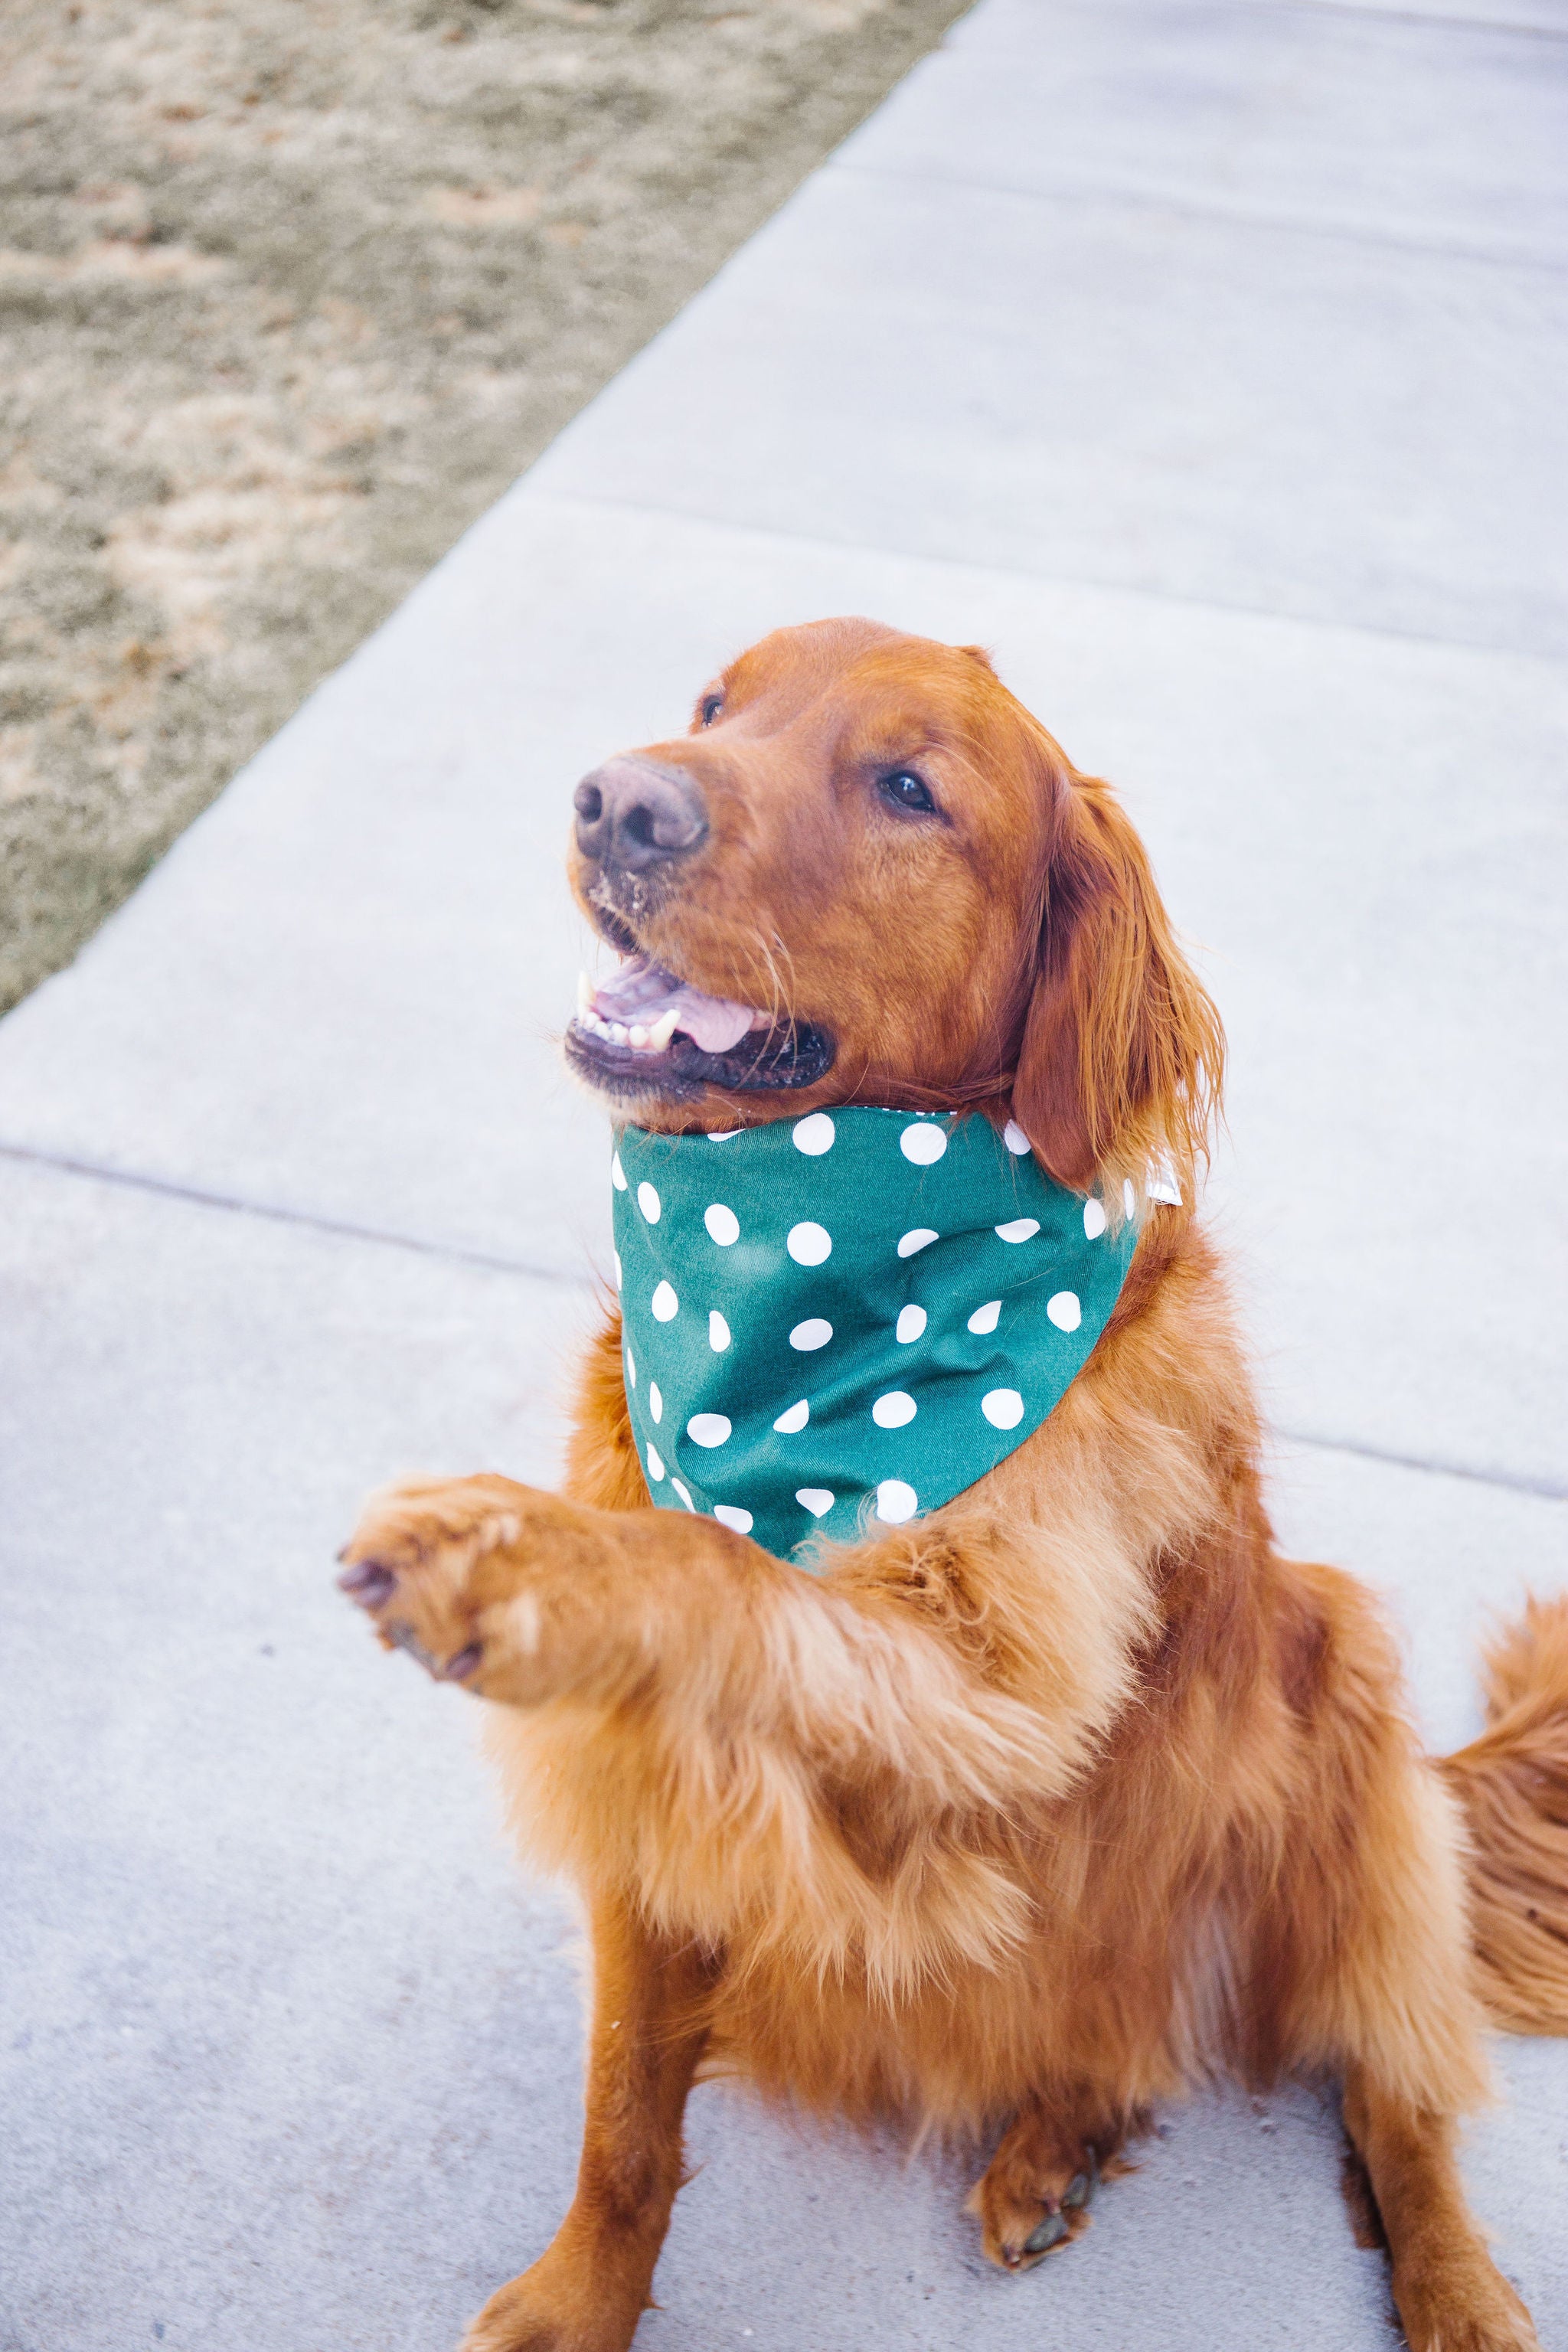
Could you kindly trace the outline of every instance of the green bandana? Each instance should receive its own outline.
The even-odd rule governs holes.
[[[1137,1238],[1131,1223],[1112,1236],[1101,1204],[1059,1187],[1042,1171],[1016,1125],[1000,1136],[984,1117],[843,1108],[720,1135],[672,1137],[625,1127],[611,1167],[628,1409],[655,1504],[711,1514],[782,1558],[796,1558],[816,1534],[852,1539],[870,1522],[900,1523],[953,1498],[1014,1450],[1050,1414],[1088,1359],[1117,1301]]]

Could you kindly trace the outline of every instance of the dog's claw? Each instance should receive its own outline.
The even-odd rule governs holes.
[[[390,1597],[396,1580],[393,1572],[377,1561],[363,1561],[344,1570],[337,1579],[338,1587],[362,1605],[370,1608],[379,1607]]]
[[[478,1643],[470,1643],[447,1660],[444,1672],[444,1679],[462,1683],[475,1673],[482,1661],[482,1646]]]
[[[1058,2244],[1068,2235],[1068,2224],[1063,2213],[1057,2211],[1047,2215],[1025,2242],[1023,2252],[1033,2255],[1044,2253]]]
[[[1068,2206],[1081,2206],[1093,2203],[1093,2194],[1100,2186],[1100,2166],[1092,2163],[1087,2173],[1075,2173],[1063,2191],[1063,2205]]]

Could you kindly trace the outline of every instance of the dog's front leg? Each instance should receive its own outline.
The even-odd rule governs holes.
[[[1539,2339],[1526,2307],[1493,2263],[1467,2201],[1455,2157],[1456,2124],[1454,2117],[1420,2109],[1379,2084],[1366,2066],[1357,2063],[1346,2070],[1343,2119],[1365,2167],[1388,2242],[1395,2300],[1410,2352],[1539,2352]]]
[[[594,2018],[586,2081],[584,2133],[574,2200],[549,2249],[530,2269],[493,2294],[468,2330],[463,2352],[625,2352],[650,2297],[651,2278],[682,2176],[681,2121],[685,2100],[705,2037],[705,2006],[712,1967],[698,1948],[659,1937],[625,1901],[605,1897],[594,1908]]]
[[[605,1510],[490,1475],[458,1480],[407,1479],[371,1498],[347,1547],[340,1582],[374,1619],[384,1646],[407,1648],[433,1674],[510,1707],[533,1711],[569,1702],[569,1745],[580,1748],[609,1721],[615,1755],[658,1761],[639,1785],[686,1783],[668,1825],[670,1835],[718,1835],[731,1850],[743,1879],[776,1885],[763,1822],[772,1779],[736,1767],[769,1755],[809,1803],[848,1772],[879,1775],[896,1833],[1065,1787],[1081,1759],[1058,1720],[995,1686],[924,1613],[906,1538],[871,1540],[844,1557],[845,1577],[805,1575],[710,1518],[669,1511]],[[932,1518],[928,1538],[936,1552],[953,1549],[954,1531]],[[780,1819],[787,1845],[798,1825],[787,1803]]]
[[[711,1521],[665,1513],[607,1511],[489,1474],[460,1479],[406,1478],[372,1496],[344,1551],[340,1585],[371,1615],[384,1646],[405,1648],[434,1675],[504,1706],[531,1709],[561,1698],[612,1706],[635,1695],[657,1706],[681,1687],[700,1643],[710,1667],[747,1642],[749,1611],[762,1585],[783,1582],[787,1572],[759,1549]]]
[[[600,1979],[583,2172],[572,2213],[550,2252],[476,2322],[473,2352],[625,2346],[641,2310],[679,2177],[679,2112],[700,2042],[701,1953],[723,1951],[733,1938],[856,1959],[869,1948],[895,1966],[911,1933],[921,1957],[984,1958],[1021,1923],[1009,1885],[963,1834],[966,1817],[1045,1789],[1069,1766],[1049,1719],[994,1686],[922,1612],[921,1580],[910,1575],[910,1538],[847,1554],[853,1587],[803,1574],[710,1519],[664,1511],[610,1511],[483,1475],[461,1481],[409,1480],[373,1499],[344,1554],[343,1581],[389,1645],[407,1648],[433,1672],[499,1703],[496,1727],[531,1748],[537,1774],[514,1800],[528,1843],[597,1895]],[[857,1823],[860,1845],[876,1839],[873,1870],[846,1843],[840,1801],[851,1784],[875,1792]],[[923,1899],[911,1908],[900,1864],[910,1853]],[[955,1535],[933,1528],[929,1541],[951,1554]]]

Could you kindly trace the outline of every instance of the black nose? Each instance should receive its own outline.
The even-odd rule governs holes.
[[[682,772],[630,755],[610,760],[582,781],[574,795],[576,842],[583,854],[605,867],[637,872],[668,863],[696,849],[710,830],[701,797],[694,782]]]

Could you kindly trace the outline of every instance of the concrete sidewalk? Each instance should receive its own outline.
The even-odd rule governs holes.
[[[1426,7],[987,0],[280,734],[79,961],[0,1025],[0,1451],[7,1598],[0,2344],[9,2352],[439,2352],[487,2292],[542,2248],[570,2192],[579,2112],[575,1932],[564,1904],[510,1866],[463,1699],[378,1654],[331,1587],[331,1557],[365,1486],[405,1466],[552,1475],[558,1377],[607,1253],[603,1119],[559,1078],[554,1054],[581,952],[558,870],[572,782],[609,749],[670,730],[713,666],[764,626],[837,609],[982,642],[1079,760],[1122,785],[1179,921],[1203,943],[1233,1041],[1232,1134],[1213,1205],[1237,1257],[1278,1429],[1278,1517],[1289,1543],[1351,1564],[1393,1596],[1434,1740],[1472,1727],[1475,1648],[1489,1612],[1568,1581],[1563,825],[1568,9],[1552,0]],[[1335,2120],[1307,2093],[1181,2110],[1073,2255],[1019,2283],[979,2263],[955,2177],[788,2129],[714,2087],[692,2102],[695,2155],[639,2347],[1179,2347],[1352,2352],[1390,2340],[1382,2261],[1354,2250],[1340,2203]],[[1470,2133],[1471,2185],[1548,2343],[1568,2344],[1568,2052],[1513,2042],[1498,2050],[1509,2098]]]

